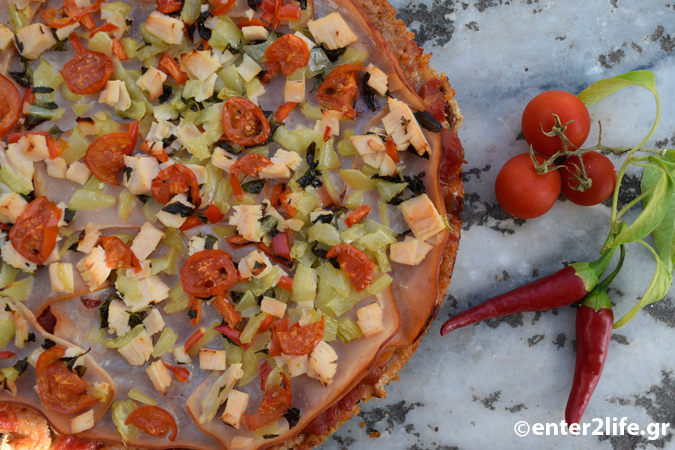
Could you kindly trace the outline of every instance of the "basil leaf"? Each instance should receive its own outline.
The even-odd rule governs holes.
[[[630,72],[611,78],[601,80],[593,84],[581,92],[578,97],[586,106],[590,106],[624,88],[633,85],[641,86],[651,91],[656,95],[655,78],[653,73],[649,71],[642,70]]]

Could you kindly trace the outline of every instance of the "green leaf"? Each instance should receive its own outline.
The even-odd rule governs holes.
[[[601,80],[593,84],[581,92],[578,97],[586,106],[590,106],[624,88],[633,85],[641,86],[655,93],[656,91],[654,74],[649,71],[641,70],[631,72],[611,78]]]
[[[660,257],[669,270],[672,272],[675,259],[675,196],[670,202],[662,220],[652,233],[654,237],[656,248]],[[641,191],[644,192],[654,187],[657,183],[659,178],[662,174],[660,170],[654,167],[646,167],[643,173],[641,185]],[[668,164],[671,174],[675,171],[675,150],[670,149],[659,159]],[[648,196],[643,202],[643,207],[646,208],[652,196]]]
[[[650,199],[644,209],[632,224],[620,232],[608,246],[608,248],[614,247],[624,244],[634,242],[645,237],[653,231],[663,219],[667,212],[675,192],[675,182],[663,163],[654,159],[656,164],[649,164],[661,173]]]
[[[672,273],[657,254],[652,247],[640,240],[638,242],[648,248],[655,258],[657,267],[653,278],[645,293],[638,303],[632,308],[620,319],[613,326],[614,329],[620,328],[634,318],[639,310],[650,304],[660,300],[668,293],[672,282]]]

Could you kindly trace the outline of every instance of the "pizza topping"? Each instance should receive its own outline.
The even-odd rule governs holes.
[[[154,436],[162,437],[170,432],[168,439],[173,442],[176,438],[178,432],[175,418],[166,410],[157,406],[145,405],[133,410],[125,421],[125,425],[133,425],[145,433]]]
[[[55,248],[58,235],[58,225],[64,212],[53,203],[49,201],[47,197],[42,196],[29,203],[10,231],[9,238],[14,249],[23,257],[36,264],[43,264]]]
[[[223,131],[227,139],[233,143],[245,146],[258,145],[264,143],[268,138],[270,134],[270,125],[265,116],[259,108],[250,101],[242,98],[231,98],[223,104],[222,121]]]
[[[6,135],[10,133],[18,121],[21,110],[21,97],[16,87],[11,81],[4,76],[0,74],[0,139],[4,138]],[[5,165],[3,160],[3,166]]]
[[[326,16],[315,20],[310,20],[307,25],[317,43],[322,44],[329,50],[334,50],[345,47],[358,41],[358,37],[338,12],[334,12]]]
[[[232,286],[237,280],[237,272],[232,261],[231,255],[224,251],[220,250],[204,250],[195,254],[186,260],[180,271],[183,288],[187,293],[195,296],[208,297],[221,294]]]
[[[105,87],[113,72],[113,64],[109,57],[103,53],[87,50],[81,43],[78,37],[73,35],[69,39],[77,53],[70,62],[66,63],[61,73],[70,91],[76,94],[89,94],[97,92]]]
[[[341,112],[349,119],[354,119],[356,115],[353,105],[358,97],[358,89],[357,76],[359,72],[365,70],[362,66],[350,65],[342,65],[331,72],[318,89],[317,100],[324,107]]]
[[[34,23],[17,30],[15,41],[20,54],[25,58],[31,60],[37,60],[44,52],[52,47],[56,44],[56,40],[50,28],[44,24]]]

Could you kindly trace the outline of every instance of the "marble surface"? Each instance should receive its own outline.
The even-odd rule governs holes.
[[[344,426],[321,447],[326,450],[359,449],[457,450],[480,448],[519,449],[551,448],[632,450],[675,447],[675,299],[675,289],[662,301],[640,312],[635,320],[614,333],[604,374],[583,419],[625,417],[645,429],[652,422],[673,424],[666,435],[650,440],[648,436],[515,436],[514,425],[518,422],[561,422],[572,380],[575,357],[575,309],[568,307],[545,313],[522,314],[461,329],[441,339],[439,329],[444,319],[478,302],[558,270],[566,262],[594,260],[607,232],[610,208],[604,205],[584,209],[561,199],[547,215],[531,221],[513,220],[497,206],[493,181],[505,161],[528,148],[520,133],[521,114],[528,100],[544,90],[563,89],[576,94],[594,81],[638,69],[653,70],[664,108],[661,124],[648,146],[675,148],[675,4],[667,0],[511,0],[424,1],[392,0],[400,15],[417,34],[418,43],[433,53],[432,64],[448,75],[465,118],[460,137],[466,150],[464,227],[456,267],[443,309],[411,362],[400,373],[402,380],[389,386],[389,398],[364,405],[360,415]],[[590,108],[591,119],[603,121],[605,145],[637,144],[650,129],[656,106],[648,91],[631,87]],[[632,306],[646,288],[655,265],[640,247],[629,246],[627,262],[610,293],[617,317]],[[621,201],[632,199],[639,187],[640,171],[628,173]],[[586,145],[594,145],[597,135],[596,124]],[[380,433],[378,440],[368,437],[373,430]]]

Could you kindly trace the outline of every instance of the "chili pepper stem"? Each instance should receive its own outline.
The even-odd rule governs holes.
[[[625,249],[623,245],[619,246],[621,250],[620,258],[615,269],[590,292],[584,299],[581,306],[586,306],[594,309],[596,312],[601,309],[612,309],[611,301],[610,300],[606,293],[609,287],[622,268],[625,257]]]
[[[570,264],[570,266],[574,268],[577,276],[582,280],[586,288],[586,292],[590,292],[598,283],[600,278],[609,265],[615,254],[618,249],[619,248],[615,247],[613,248],[605,249],[601,254],[600,258],[595,261],[590,263],[582,262]]]

